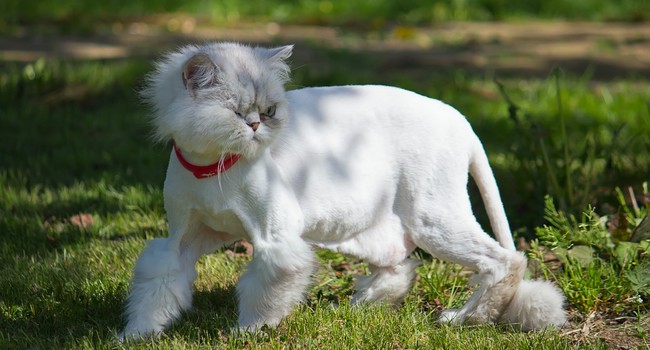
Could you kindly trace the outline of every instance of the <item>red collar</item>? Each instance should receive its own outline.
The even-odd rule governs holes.
[[[228,155],[221,159],[217,162],[213,164],[203,166],[195,165],[186,160],[183,156],[180,150],[174,140],[173,145],[175,153],[180,163],[198,179],[206,178],[211,177],[224,172],[231,168],[239,159],[240,155],[236,154],[232,154]]]

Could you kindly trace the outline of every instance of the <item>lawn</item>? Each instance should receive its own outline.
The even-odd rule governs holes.
[[[151,142],[148,112],[135,95],[158,52],[121,59],[73,60],[51,58],[25,62],[0,61],[0,185],[0,349],[160,348],[165,349],[238,348],[472,348],[536,349],[648,347],[650,326],[650,251],[648,221],[641,225],[650,205],[650,103],[650,83],[642,77],[620,76],[602,79],[583,72],[551,69],[543,76],[481,74],[465,68],[444,70],[388,69],[375,52],[323,46],[315,40],[296,47],[293,78],[289,87],[359,83],[375,83],[401,86],[450,103],[466,115],[483,141],[493,164],[514,232],[531,260],[529,276],[554,279],[567,296],[571,322],[566,329],[524,333],[498,326],[448,327],[433,322],[442,308],[460,306],[469,295],[469,272],[416,251],[422,261],[416,285],[401,308],[349,306],[354,274],[367,273],[366,264],[324,251],[319,252],[321,264],[306,302],[276,329],[265,329],[259,334],[230,334],[227,330],[236,323],[235,282],[251,257],[235,249],[223,250],[199,260],[193,309],[172,326],[156,344],[117,344],[113,337],[124,325],[122,310],[132,267],[147,238],[166,236],[167,227],[162,206],[162,186],[171,145]],[[43,8],[28,16],[3,17],[5,32],[43,19]],[[54,27],[74,28],[77,21],[53,10]],[[360,22],[368,23],[384,11],[368,9]],[[471,187],[479,219],[488,228],[475,190]],[[287,13],[308,13],[308,9],[285,6]],[[618,8],[621,12],[636,3],[623,1]],[[4,7],[18,9],[20,2],[6,2]],[[330,11],[345,11],[334,4]],[[353,27],[346,35],[355,36]],[[255,10],[240,8],[239,13]]]

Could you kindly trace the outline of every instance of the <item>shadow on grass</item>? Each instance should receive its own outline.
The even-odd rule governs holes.
[[[42,281],[36,282],[26,280],[13,282],[11,293],[4,293],[3,301],[12,307],[4,311],[10,314],[0,320],[0,326],[9,344],[4,345],[11,349],[10,343],[20,349],[29,348],[39,348],[43,349],[58,348],[69,348],[63,345],[70,342],[76,342],[80,339],[111,339],[117,334],[117,330],[122,326],[122,317],[121,312],[125,295],[126,283],[120,283],[113,288],[100,293],[90,294],[79,285],[70,285],[80,280],[56,281],[54,277],[43,285]],[[56,271],[50,271],[49,276],[59,275]]]
[[[174,322],[167,332],[170,336],[176,333],[182,333],[184,338],[188,335],[190,340],[204,340],[217,338],[220,336],[227,336],[233,328],[237,326],[237,301],[236,297],[235,286],[232,285],[227,288],[214,287],[208,290],[194,291],[193,296],[193,305],[191,309],[185,312],[181,318],[176,322]],[[210,336],[206,339],[201,339],[206,335]]]
[[[76,265],[65,268],[66,272],[61,272],[62,267],[58,266],[48,273],[47,280],[40,280],[36,283],[27,279],[13,281],[12,291],[3,297],[3,302],[12,307],[5,312],[11,313],[0,319],[0,327],[8,344],[0,342],[0,346],[24,348],[36,347],[44,349],[57,348],[68,348],[82,344],[104,343],[115,339],[118,332],[122,331],[126,321],[123,310],[128,288],[128,280],[113,284],[102,281],[106,276],[97,279],[92,271],[85,266]],[[234,285],[224,288],[214,287],[208,290],[193,291],[193,308],[183,313],[181,317],[165,330],[165,336],[174,337],[176,333],[183,334],[183,338],[189,341],[195,340],[201,342],[227,335],[232,327],[237,325],[237,311]]]

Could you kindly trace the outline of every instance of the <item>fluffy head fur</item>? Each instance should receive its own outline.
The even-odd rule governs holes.
[[[288,119],[286,95],[283,86],[288,79],[289,68],[285,61],[291,55],[293,46],[286,46],[273,49],[255,48],[234,43],[215,43],[203,46],[188,46],[170,54],[156,65],[156,69],[148,78],[148,84],[141,94],[154,110],[153,124],[156,137],[162,141],[173,139],[184,150],[218,158],[228,153],[236,153],[248,158],[257,156],[273,141]]]

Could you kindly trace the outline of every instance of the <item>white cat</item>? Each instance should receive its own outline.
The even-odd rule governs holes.
[[[291,54],[292,46],[269,49],[249,47],[233,43],[217,43],[208,45],[185,47],[159,63],[144,94],[155,110],[154,125],[158,138],[175,141],[164,187],[164,200],[169,222],[169,238],[151,240],[136,264],[127,306],[128,322],[122,337],[155,336],[191,305],[195,263],[200,256],[243,238],[253,243],[255,256],[236,286],[239,303],[238,327],[245,329],[277,325],[303,298],[315,265],[313,247],[323,247],[368,261],[372,274],[359,280],[353,302],[401,302],[412,286],[417,263],[407,258],[417,246],[435,256],[476,270],[479,287],[462,309],[444,311],[439,320],[457,323],[511,323],[528,331],[565,323],[564,296],[548,281],[522,281],[527,259],[516,251],[496,184],[482,145],[463,116],[445,103],[396,88],[381,86],[350,86],[309,88],[285,92],[289,69],[285,61]],[[468,169],[479,186],[498,243],[488,236],[474,219],[467,191]]]

